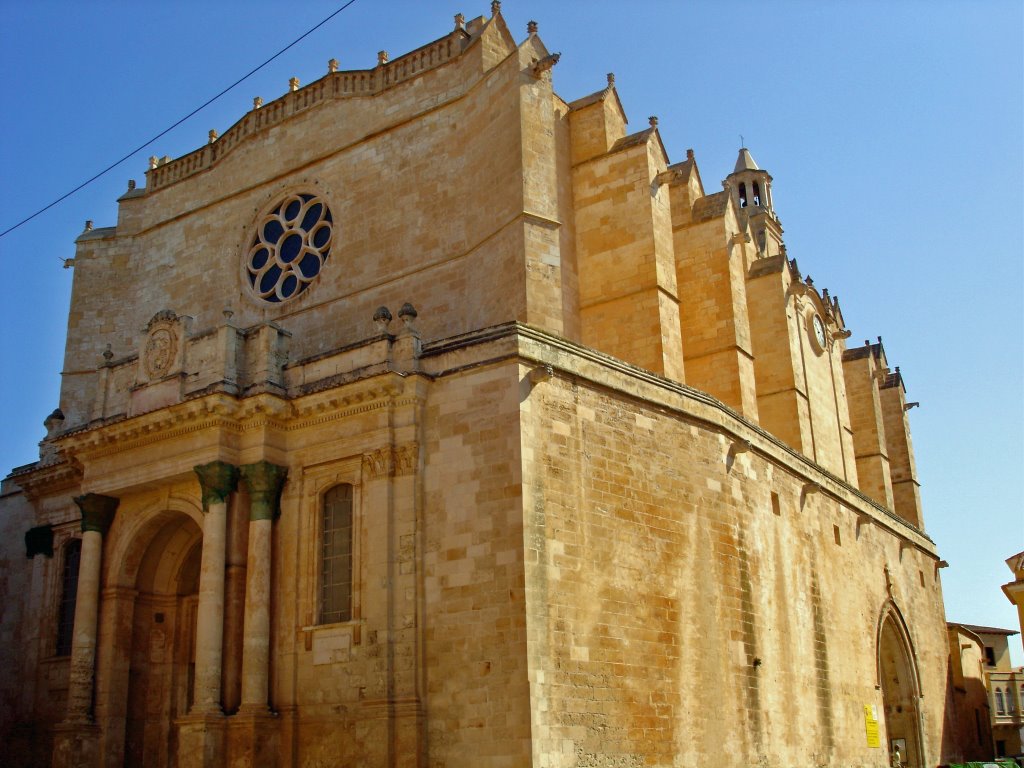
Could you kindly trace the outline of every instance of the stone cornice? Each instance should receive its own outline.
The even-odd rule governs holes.
[[[72,464],[135,450],[205,430],[213,429],[242,434],[250,430],[269,430],[286,433],[339,420],[385,407],[406,407],[421,403],[424,396],[420,385],[412,383],[424,378],[389,372],[383,374],[292,400],[283,395],[266,392],[241,398],[224,392],[211,393],[178,404],[130,418],[119,418],[69,432],[55,441],[58,451],[67,460],[58,466],[70,468]],[[53,473],[39,474],[43,469],[31,469],[16,479],[20,486],[27,477],[30,486],[39,486],[49,493],[46,481],[35,481],[36,476],[52,478]],[[79,470],[73,477],[75,483],[82,476]]]
[[[750,442],[752,451],[809,483],[816,484],[824,494],[857,511],[867,511],[874,522],[933,558],[937,557],[933,541],[920,529],[893,513],[844,480],[834,475],[709,394],[679,382],[664,378],[609,355],[523,323],[509,322],[424,346],[423,358],[439,358],[460,350],[460,367],[444,369],[434,375],[441,377],[479,366],[510,360],[550,367],[556,374],[579,380],[643,401],[702,423],[732,439]],[[485,346],[497,354],[469,355],[470,348]]]
[[[61,492],[76,488],[80,485],[82,478],[81,468],[69,461],[63,461],[59,463],[40,466],[32,464],[25,472],[12,475],[13,479],[24,492],[30,501],[36,501],[45,496],[57,495]]]

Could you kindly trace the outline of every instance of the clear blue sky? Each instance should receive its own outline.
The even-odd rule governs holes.
[[[853,343],[882,334],[891,365],[901,365],[911,400],[922,402],[911,414],[927,530],[950,565],[942,574],[949,619],[1014,628],[1017,617],[998,587],[1011,577],[1002,560],[1024,549],[1022,338],[1022,213],[1024,209],[1022,13],[1020,0],[789,2],[548,2],[505,0],[502,11],[518,40],[534,18],[548,47],[564,55],[554,71],[556,90],[569,101],[599,89],[612,71],[633,130],[645,129],[648,115],[656,115],[673,162],[692,146],[709,193],[732,169],[742,132],[757,162],[773,174],[775,200],[789,250],[805,273],[840,298]],[[0,230],[5,229],[156,134],[307,30],[343,3],[327,2],[56,3],[0,0],[0,63],[5,93],[0,123]],[[179,156],[204,143],[210,127],[223,132],[250,108],[254,95],[269,101],[284,93],[291,75],[308,84],[322,75],[331,56],[344,68],[372,68],[380,48],[399,55],[449,32],[454,14],[489,15],[489,1],[361,0],[221,100],[74,197],[0,240],[0,261],[9,282],[0,309],[2,333],[0,474],[36,458],[43,418],[56,406],[72,271],[61,269],[86,218],[103,227],[116,223],[116,200],[132,177],[143,184],[148,155]]]

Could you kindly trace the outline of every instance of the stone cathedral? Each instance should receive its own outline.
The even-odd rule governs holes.
[[[113,227],[87,226],[78,238],[60,400],[47,421],[38,461],[12,470],[1,492],[0,759],[5,765],[516,768],[887,767],[894,747],[915,768],[948,759],[947,647],[937,550],[923,528],[904,380],[879,343],[852,344],[838,300],[814,285],[787,253],[771,178],[744,147],[720,191],[706,190],[693,151],[672,163],[654,118],[631,132],[614,84],[569,102],[553,90],[557,61],[532,22],[518,43],[493,2],[489,16],[456,22],[442,38],[368,69],[343,71],[333,59],[322,78],[254,106],[229,129],[182,158],[151,159],[144,186],[128,183]]]

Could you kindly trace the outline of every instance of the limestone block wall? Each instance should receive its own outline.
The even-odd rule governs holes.
[[[893,487],[894,511],[917,527],[922,527],[920,486],[917,476],[907,413],[908,409],[902,379],[897,368],[896,372],[888,376],[881,389],[881,405]]]
[[[930,760],[940,759],[947,674],[942,605],[933,549],[928,541],[851,493],[809,493],[805,488],[809,466],[796,467],[771,450],[736,452],[717,415],[683,406],[675,412],[639,382],[595,373],[593,362],[555,355],[565,373],[535,386],[523,406],[523,439],[535,448],[524,459],[524,510],[527,529],[527,614],[536,765],[768,765],[885,766],[885,752],[865,746],[864,705],[883,707],[878,685],[876,640],[882,608],[895,603],[909,625],[921,681],[924,733]]]
[[[883,375],[879,368],[886,367],[876,356],[880,351],[868,346],[847,351],[844,355],[843,369],[849,400],[850,415],[857,469],[861,490],[888,508],[893,510],[893,495],[879,389],[879,377]]]
[[[519,426],[519,407],[524,387],[513,360],[455,374],[436,381],[425,409],[424,527],[425,657],[430,766],[472,766],[484,764],[529,764],[531,735],[523,565],[524,537],[521,459],[532,447],[523,444]]]
[[[782,255],[760,261],[752,265],[747,287],[759,422],[767,430],[806,455],[813,455],[809,406],[806,397],[806,382],[799,355],[799,341],[789,305],[788,289],[790,280]]]
[[[687,383],[713,395],[755,422],[758,417],[746,280],[749,245],[744,240],[730,208],[726,217],[691,222],[679,216],[677,206],[673,205],[674,243]],[[674,185],[670,188],[674,196],[687,187]]]
[[[47,724],[63,719],[68,684],[69,656],[57,654],[58,611],[62,592],[61,576],[69,541],[80,536],[79,524],[70,497],[38,499],[33,505],[15,479],[6,479],[0,491],[0,531],[4,545],[0,550],[0,657],[4,671],[0,678],[0,762],[7,764],[47,764],[52,744]],[[52,555],[36,554],[30,559],[26,557],[25,532],[36,526],[51,526]],[[51,485],[59,491],[62,485],[50,478]]]
[[[579,267],[581,337],[584,344],[609,352],[644,368],[682,382],[683,378],[683,357],[668,192],[667,186],[654,184],[654,180],[667,166],[655,129],[623,140],[608,153],[591,158],[573,168],[573,197],[575,206],[576,248]]]
[[[118,360],[135,350],[138,334],[157,308],[191,316],[197,333],[220,325],[222,310],[231,308],[234,324],[245,329],[272,320],[294,336],[293,360],[373,335],[370,317],[381,303],[412,301],[424,315],[423,335],[436,339],[515,318],[563,329],[562,293],[562,269],[573,270],[572,257],[562,263],[560,250],[570,239],[556,224],[567,211],[565,168],[557,172],[555,137],[532,118],[541,111],[552,126],[550,81],[523,74],[524,61],[534,58],[532,42],[519,55],[503,25],[489,24],[460,57],[373,96],[329,99],[249,136],[203,172],[121,200],[133,213],[122,218],[124,230],[95,230],[79,241],[73,311],[70,316],[62,405],[69,425],[85,423],[96,388],[87,375],[94,372],[108,343]],[[335,232],[331,254],[317,284],[288,305],[268,307],[249,299],[239,266],[257,215],[291,190],[320,194],[332,210]],[[541,221],[523,219],[526,203]],[[531,187],[524,199],[524,174],[531,176]],[[502,291],[479,289],[500,284]]]

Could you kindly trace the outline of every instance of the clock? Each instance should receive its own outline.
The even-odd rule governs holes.
[[[819,314],[813,314],[811,323],[813,340],[820,351],[824,351],[826,347],[826,333],[824,323]]]

